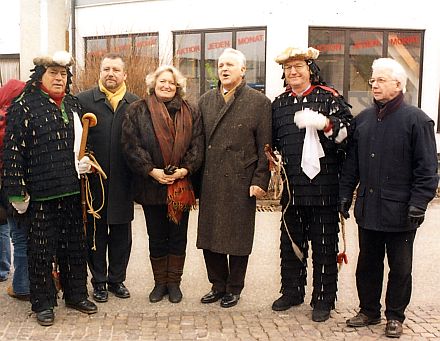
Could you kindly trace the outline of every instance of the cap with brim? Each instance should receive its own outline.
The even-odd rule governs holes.
[[[58,51],[53,54],[53,56],[46,55],[42,56],[39,56],[33,59],[33,62],[35,66],[42,66],[48,68],[46,67],[55,66],[66,67],[66,68],[70,67],[73,63],[74,62],[72,57],[71,54],[65,51]]]
[[[279,55],[275,58],[275,61],[280,64],[283,64],[289,60],[294,59],[308,60],[313,59],[317,59],[319,55],[319,50],[316,49],[312,47],[305,49],[296,48],[292,47],[288,47]]]

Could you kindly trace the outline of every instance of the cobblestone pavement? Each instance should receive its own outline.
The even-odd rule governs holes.
[[[279,295],[280,278],[279,269],[279,229],[280,211],[275,209],[257,211],[255,240],[253,252],[250,258],[245,287],[238,305],[228,309],[221,308],[218,303],[204,305],[200,303],[200,297],[210,290],[203,259],[202,252],[195,247],[197,211],[191,212],[188,236],[187,259],[182,283],[183,301],[178,304],[171,304],[166,298],[161,302],[153,304],[148,301],[148,294],[154,285],[149,261],[144,219],[140,207],[136,207],[136,216],[133,226],[133,248],[125,284],[131,290],[131,298],[123,300],[110,295],[109,302],[98,305],[99,310],[97,314],[89,316],[67,308],[61,299],[57,308],[55,324],[50,327],[42,327],[38,325],[29,303],[16,300],[7,296],[6,289],[10,281],[0,283],[0,340],[206,340],[332,340],[373,340],[384,339],[385,319],[378,325],[361,328],[348,328],[344,321],[356,313],[358,304],[354,276],[357,254],[357,233],[353,218],[348,219],[346,226],[347,252],[350,262],[342,267],[339,279],[338,300],[329,320],[323,323],[311,322],[311,308],[307,303],[280,313],[272,311],[271,304]],[[438,248],[440,237],[438,232],[440,217],[440,200],[436,199],[429,207],[424,225],[418,232],[415,243],[412,300],[408,308],[402,340],[440,340],[440,252]],[[310,302],[310,276],[306,300]]]

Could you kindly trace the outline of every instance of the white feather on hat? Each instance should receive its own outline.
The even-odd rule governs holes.
[[[53,56],[46,55],[37,57],[33,59],[33,62],[35,66],[42,66],[46,67],[53,66],[70,67],[73,63],[73,59],[70,53],[66,51],[58,51],[53,54]]]
[[[279,55],[275,58],[275,61],[280,64],[284,64],[287,60],[294,59],[301,59],[306,60],[313,59],[317,59],[319,55],[319,50],[316,49],[312,47],[305,49],[290,47],[288,47]]]

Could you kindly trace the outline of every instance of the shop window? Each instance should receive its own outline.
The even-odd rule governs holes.
[[[202,94],[208,90],[218,86],[217,64],[218,58],[225,48],[233,48],[239,50],[244,53],[247,61],[247,65],[246,78],[248,85],[263,92],[265,91],[266,33],[266,28],[243,28],[216,30],[174,32],[174,65],[187,77],[188,83],[188,98],[195,102]]]
[[[107,53],[112,52],[117,53],[123,56],[125,60],[127,73],[127,86],[128,90],[140,96],[144,96],[146,91],[145,78],[147,74],[155,70],[159,65],[159,56],[158,33],[147,33],[143,34],[134,34],[113,36],[85,37],[85,68],[82,70],[78,70],[74,84],[76,91],[81,91],[96,85],[96,81],[99,74],[99,68],[102,57]]]
[[[417,106],[420,106],[421,90],[421,60],[424,32],[412,30],[399,30],[336,28],[309,28],[309,45],[321,50],[318,62],[324,80],[342,93],[349,103],[353,106],[352,111],[354,116],[372,103],[371,89],[367,82],[371,75],[371,67],[373,60],[382,57],[390,57],[402,64],[408,75],[407,91],[405,95],[407,102]]]
[[[20,79],[20,54],[0,54],[0,87],[4,85],[5,83],[11,79]]]

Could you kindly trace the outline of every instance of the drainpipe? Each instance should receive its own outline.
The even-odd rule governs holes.
[[[76,18],[75,14],[76,0],[71,0],[71,27],[72,51],[72,55],[76,61]]]

